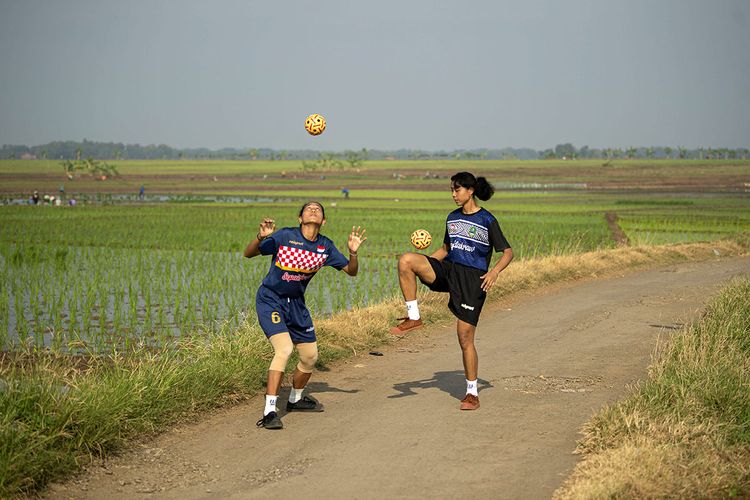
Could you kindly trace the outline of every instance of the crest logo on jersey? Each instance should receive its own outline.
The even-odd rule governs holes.
[[[325,247],[321,245],[318,245],[317,248],[317,252],[321,253],[325,251]]]
[[[452,221],[448,223],[448,233],[451,238],[459,238],[472,241],[472,242],[487,246],[489,245],[489,233],[487,228],[471,221],[461,219],[461,220]]]

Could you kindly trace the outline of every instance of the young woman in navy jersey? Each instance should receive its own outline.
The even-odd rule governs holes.
[[[406,304],[408,316],[397,326],[391,329],[391,334],[400,335],[422,325],[416,298],[417,285],[416,278],[433,291],[449,293],[449,308],[457,318],[457,334],[462,353],[467,386],[466,395],[460,405],[460,410],[474,410],[480,407],[477,388],[478,357],[474,342],[476,328],[487,293],[494,285],[499,275],[513,259],[513,252],[502,232],[496,219],[489,211],[477,205],[477,200],[488,201],[494,193],[494,189],[484,177],[476,177],[468,172],[460,172],[451,177],[451,191],[454,202],[460,207],[447,216],[443,245],[430,256],[418,253],[406,253],[399,258],[398,268],[400,285]],[[490,269],[493,250],[503,254]]]
[[[283,425],[278,415],[276,405],[282,378],[289,358],[295,346],[299,354],[299,361],[292,377],[292,386],[286,407],[286,411],[323,411],[322,405],[312,396],[301,396],[312,373],[318,354],[314,325],[305,304],[304,293],[309,282],[322,267],[329,266],[355,277],[358,271],[357,250],[366,239],[364,229],[353,226],[347,242],[349,255],[348,259],[338,250],[330,239],[319,233],[326,221],[323,206],[316,201],[304,204],[299,214],[299,227],[287,227],[276,231],[274,220],[266,218],[260,223],[258,234],[245,249],[244,256],[250,258],[260,255],[272,255],[270,268],[256,295],[256,307],[260,325],[273,347],[274,355],[268,372],[266,402],[263,417],[257,422],[257,426],[269,429],[281,429]]]

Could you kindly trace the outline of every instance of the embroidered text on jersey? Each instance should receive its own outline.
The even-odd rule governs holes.
[[[450,245],[450,249],[453,250],[462,250],[468,252],[472,252],[476,250],[476,247],[474,246],[469,245],[461,241],[452,241]]]

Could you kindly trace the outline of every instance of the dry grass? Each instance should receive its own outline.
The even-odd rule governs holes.
[[[673,262],[709,260],[721,256],[734,256],[747,254],[748,243],[726,240],[717,242],[674,245],[631,247],[606,250],[570,255],[548,257],[512,264],[503,273],[495,288],[491,291],[490,298],[509,294],[521,289],[528,290],[563,281],[605,277],[625,270]]]
[[[747,446],[719,447],[709,435],[704,435],[683,446],[668,444],[657,438],[642,437],[614,449],[609,449],[591,456],[579,464],[563,489],[556,492],[555,499],[643,498],[725,498],[741,494],[740,481],[750,478],[750,451]]]
[[[676,262],[709,260],[721,257],[745,255],[750,247],[750,242],[728,240],[708,243],[621,248],[571,255],[557,256],[514,262],[503,272],[488,298],[488,304],[516,293],[532,291],[553,284],[575,280],[601,278],[630,270]],[[390,341],[389,328],[396,324],[396,317],[405,316],[405,307],[402,298],[398,297],[374,306],[340,313],[329,319],[316,319],[316,328],[320,342],[321,354],[333,351],[352,354]],[[428,324],[451,320],[452,316],[446,306],[447,298],[445,294],[426,292],[420,287],[419,300],[423,320]]]
[[[750,280],[736,278],[707,307],[703,317],[658,346],[648,378],[637,384],[627,398],[600,411],[584,427],[578,450],[585,458],[555,495],[557,499],[580,498],[724,498],[738,496],[745,498],[750,494]]]

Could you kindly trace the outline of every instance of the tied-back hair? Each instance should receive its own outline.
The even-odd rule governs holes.
[[[474,196],[483,201],[487,201],[494,195],[494,187],[489,183],[485,177],[476,177],[472,174],[468,172],[459,172],[451,177],[451,182],[453,187],[461,186],[468,189],[473,187],[474,191]]]

